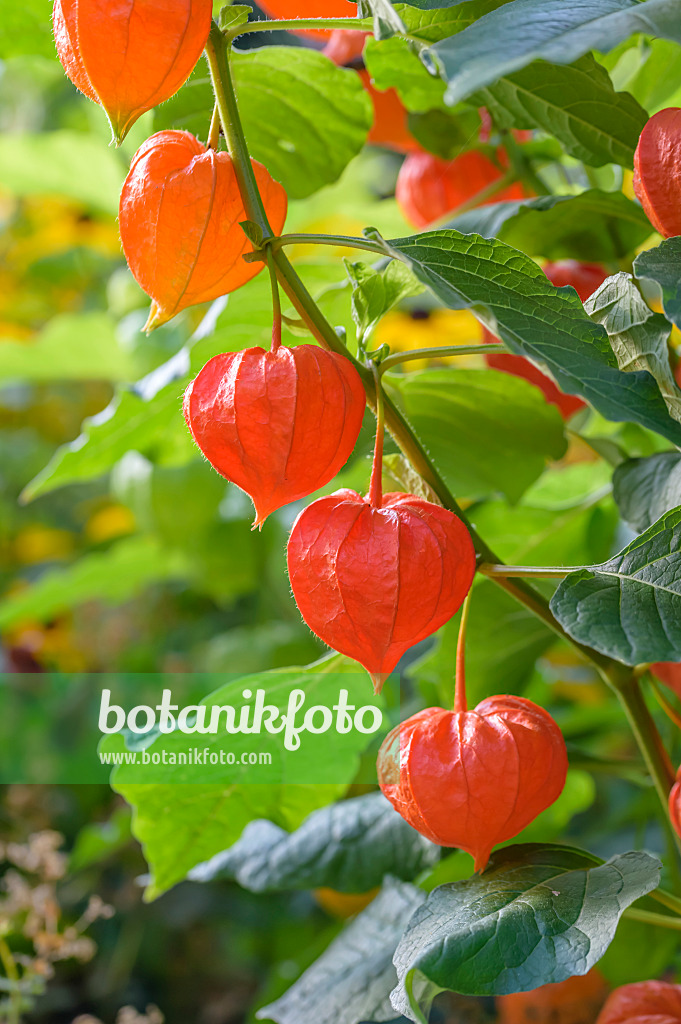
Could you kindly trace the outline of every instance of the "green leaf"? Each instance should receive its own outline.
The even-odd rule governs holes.
[[[165,431],[171,429],[175,421],[181,414],[181,390],[174,381],[162,389],[155,397],[153,402],[146,402],[136,391],[125,389],[100,413],[84,421],[81,435],[74,441],[61,446],[44,469],[26,486],[20,500],[26,504],[41,495],[65,485],[96,478],[108,472],[129,449],[148,453]]]
[[[677,43],[666,40],[640,36],[629,42],[634,46],[624,54],[622,61],[629,73],[620,74],[620,66],[612,67],[611,59],[616,55],[611,53],[608,58],[603,58],[618,88],[623,88],[632,94],[651,115],[666,107],[677,106],[681,103],[681,49]]]
[[[424,111],[444,106],[445,82],[437,75],[430,73],[419,56],[419,49],[461,31],[484,14],[496,9],[505,0],[469,0],[453,4],[430,4],[400,5],[397,9],[408,30],[410,41],[397,35],[384,40],[368,39],[364,49],[364,59],[376,86],[380,90],[395,87],[409,111]]]
[[[497,238],[530,255],[551,259],[574,258],[585,261],[611,261],[623,258],[640,246],[650,235],[650,224],[640,206],[619,192],[607,192],[594,189],[576,195],[543,196],[528,200],[493,203],[467,212],[453,219],[450,226],[463,233],[476,233],[488,238]]]
[[[641,32],[681,42],[681,28],[676,0],[646,0],[645,4],[632,0],[574,0],[568,5],[562,0],[515,0],[481,18],[458,34],[435,45],[430,53],[439,61],[448,82],[447,101],[454,104],[485,87],[539,59],[559,64],[571,64],[591,49],[607,52],[632,33]]]
[[[142,844],[153,875],[149,893],[153,897],[185,878],[190,870],[234,843],[251,820],[266,818],[286,829],[297,828],[312,811],[339,798],[357,771],[360,756],[371,738],[354,728],[342,735],[336,732],[303,733],[298,749],[285,751],[283,735],[262,731],[255,738],[251,732],[173,732],[151,736],[145,745],[150,757],[159,754],[160,763],[119,765],[112,774],[112,785],[135,809],[133,831]],[[341,687],[347,690],[349,703],[359,707],[371,700],[368,677],[346,658],[334,655],[304,668],[293,667],[240,678],[207,695],[200,703],[208,709],[230,705],[239,709],[244,703],[244,691],[264,690],[265,702],[286,714],[292,690],[303,690],[307,710],[311,705],[322,704],[330,709],[338,700]],[[122,733],[106,737],[99,750],[114,753],[126,751]],[[254,752],[271,755],[270,764],[242,762],[240,756]],[[197,745],[216,761],[193,758]],[[234,761],[220,761],[220,751],[233,756]],[[299,711],[297,725],[303,724]]]
[[[344,893],[362,893],[381,885],[385,874],[407,881],[438,862],[440,849],[422,836],[403,819],[381,793],[371,793],[331,805],[313,812],[294,833],[288,833],[270,821],[256,821],[249,824],[236,844],[191,871],[190,880],[203,882],[215,879],[234,879],[243,887],[254,892],[270,892],[283,890],[328,887]]]
[[[572,573],[563,580],[551,600],[551,610],[561,624],[574,639],[628,665],[659,661],[681,661],[681,509],[677,508],[666,514],[616,555],[604,563]]]
[[[133,808],[133,833],[141,843],[153,876],[145,892],[145,900],[151,901],[185,878],[192,867],[223,849],[226,842],[235,841],[248,823],[254,819],[267,816],[289,828],[296,828],[311,811],[339,797],[345,787],[328,785],[251,785],[201,783],[199,776],[189,784],[133,784],[118,780],[118,770],[110,784]]]
[[[55,195],[73,200],[87,207],[117,215],[121,187],[126,174],[126,168],[116,151],[108,147],[105,141],[81,132],[60,130],[36,135],[9,133],[0,135],[0,186],[17,196],[38,195]]]
[[[360,262],[355,263],[345,260],[345,269],[353,289],[351,302],[353,319],[357,328],[358,342],[363,344],[370,337],[382,317],[404,299],[421,293],[423,288],[404,264],[392,260],[385,268],[378,270]]]
[[[234,54],[232,64],[242,120],[251,155],[266,166],[270,174],[282,184],[291,199],[304,198],[337,180],[349,162],[363,148],[372,119],[371,101],[356,72],[337,67],[322,54],[309,48],[268,46],[260,49]],[[154,129],[185,128],[202,137],[206,135],[213,104],[212,90],[204,66],[199,66],[187,84],[167,103],[155,109]]]
[[[1,0],[0,5],[0,59],[4,60],[18,55],[32,54],[57,58],[51,29],[52,0],[22,0],[21,4],[13,0]]]
[[[134,380],[140,373],[139,360],[119,342],[113,320],[105,313],[83,313],[79,314],[57,314],[31,342],[19,342],[9,338],[0,340],[0,381],[25,380],[39,381],[50,380],[98,380],[121,381]]]
[[[670,322],[681,328],[681,236],[663,240],[656,248],[641,252],[634,261],[634,272],[637,278],[655,282],[661,290],[663,307],[665,315]]]
[[[529,845],[508,847],[494,854],[483,874],[436,888],[413,916],[394,956],[400,983],[392,997],[393,1008],[413,1020],[421,1020],[418,1007],[427,1008],[436,992],[447,989],[469,995],[488,995],[524,991],[586,973],[599,960],[613,938],[619,918],[629,905],[659,884],[660,862],[644,852],[629,852],[602,863],[590,855],[567,847]]]
[[[282,183],[290,198],[303,198],[338,179],[346,166],[363,146],[373,118],[371,101],[356,72],[337,67],[322,54],[306,48],[269,46],[247,54],[234,56],[233,65],[241,115],[252,156],[264,164],[275,178]]]
[[[681,454],[674,452],[663,452],[645,458],[629,459],[616,467],[613,477],[613,494],[623,519],[636,531],[646,530],[666,512],[681,505]]]
[[[256,1017],[284,1024],[356,1024],[363,1021],[388,1021],[394,1018],[389,996],[396,980],[392,957],[401,934],[415,910],[423,903],[425,893],[411,885],[387,880],[381,892],[363,912],[350,922],[322,955],[280,999],[258,1011]]]
[[[582,396],[607,418],[616,421],[634,421],[657,432],[675,444],[681,444],[681,426],[671,418],[653,376],[644,371],[625,373],[618,368],[605,330],[588,318],[576,293],[570,288],[555,288],[536,264],[520,252],[497,240],[486,240],[477,235],[465,235],[453,230],[440,230],[382,243],[387,254],[405,261],[417,277],[447,306],[454,309],[470,309],[482,323],[505,342],[511,351],[529,357],[552,374],[563,391]]]
[[[252,7],[247,5],[227,4],[220,9],[218,20],[218,24],[222,32],[229,31],[246,23],[252,12]]]
[[[119,541],[106,551],[84,555],[71,566],[46,571],[35,583],[0,601],[0,628],[7,628],[18,622],[27,620],[48,621],[57,614],[91,600],[99,600],[114,604],[119,604],[142,593],[151,583],[169,579],[187,578],[191,573],[191,564],[181,552],[165,549],[153,537],[135,536]]]
[[[594,321],[603,325],[607,332],[620,369],[626,371],[647,370],[654,378],[671,416],[681,422],[681,391],[675,381],[670,363],[668,344],[671,329],[667,320],[660,314],[653,313],[641,297],[629,274],[622,272],[607,279],[586,301],[585,308]]]
[[[594,166],[612,163],[631,166],[640,133],[647,120],[647,113],[630,94],[615,92],[607,72],[588,54],[569,66],[536,61],[509,76],[504,77],[480,92],[476,97],[489,111],[496,124],[503,129],[525,129],[538,128],[558,139],[569,156]]]
[[[514,502],[542,472],[548,459],[558,459],[564,454],[566,446],[562,419],[555,407],[547,403],[538,388],[515,376],[492,370],[463,370],[448,368],[440,370],[427,370],[403,375],[387,374],[383,380],[397,391],[407,417],[430,453],[453,493],[468,497],[477,497],[501,491]]]

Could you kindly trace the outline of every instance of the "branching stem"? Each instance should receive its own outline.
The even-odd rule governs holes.
[[[389,355],[381,362],[380,367],[381,372],[391,369],[395,366],[412,360],[435,359],[441,359],[455,356],[499,354],[507,352],[506,346],[502,344],[473,344],[467,345],[444,346],[433,348],[415,349],[403,352],[396,352]]]
[[[501,564],[480,563],[477,570],[490,579],[524,577],[538,579],[561,579],[573,572],[583,568],[582,566],[574,567],[513,566]],[[487,348],[492,346],[483,346]]]

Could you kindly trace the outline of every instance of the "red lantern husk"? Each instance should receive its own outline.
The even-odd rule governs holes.
[[[484,154],[471,149],[452,160],[444,160],[425,151],[410,153],[401,166],[396,185],[396,199],[405,218],[417,228],[423,228],[449,214],[454,215],[458,207],[472,199],[482,191],[502,178],[504,172]],[[482,205],[504,200],[521,199],[527,194],[521,183],[513,183],[488,198]],[[498,155],[502,165],[507,159],[504,150],[499,150]]]
[[[681,1020],[681,986],[661,981],[652,980],[626,985],[618,988],[609,996],[595,1024],[679,1024]]]
[[[214,357],[206,364],[185,392],[184,413],[194,439],[216,470],[251,496],[256,510],[255,526],[260,526],[272,511],[327,484],[343,466],[352,452],[361,427],[366,397],[360,376],[347,358],[312,345],[280,346],[270,352],[258,347]]]
[[[681,235],[681,108],[666,108],[653,115],[647,122],[640,136],[634,159],[634,190],[655,230],[665,237]]]
[[[504,695],[485,698],[474,711],[449,711],[437,707],[418,712],[388,734],[379,752],[377,765],[380,788],[400,814],[417,830],[439,845],[464,849],[474,857],[476,871],[483,869],[494,846],[515,836],[558,798],[564,787],[568,764],[564,740],[558,726],[545,710],[520,696]]]
[[[239,224],[247,219],[231,157],[206,148],[189,132],[169,130],[158,133],[148,139],[136,153],[121,193],[119,219],[121,239],[129,266],[136,280],[154,301],[146,328],[157,327],[188,306],[213,299],[233,291],[257,275],[263,268],[263,262],[247,263],[241,257],[253,249]],[[252,161],[256,179],[273,231],[279,235],[285,221],[287,206],[286,193],[261,164]]]
[[[116,4],[103,0],[54,0],[53,25],[58,55],[68,76],[80,91],[105,109],[116,141],[120,142],[141,114],[173,96],[189,77],[201,54],[209,34],[212,12],[212,0],[120,0]]]

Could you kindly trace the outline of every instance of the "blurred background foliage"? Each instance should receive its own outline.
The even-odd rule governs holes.
[[[148,134],[174,116],[170,109],[143,116],[119,151],[110,148],[102,112],[75,92],[54,56],[47,0],[0,5],[0,621],[4,685],[29,687],[29,673],[102,671],[248,673],[314,661],[324,650],[302,623],[289,593],[284,554],[286,534],[300,505],[273,514],[262,533],[252,533],[250,501],[214,473],[193,447],[180,413],[186,377],[217,351],[267,343],[270,320],[269,289],[261,276],[225,302],[186,311],[147,338],[141,332],[148,302],[124,265],[116,225],[117,198],[130,156]],[[254,1020],[255,1007],[273,1001],[317,957],[366,898],[325,891],[254,895],[229,882],[182,883],[151,905],[141,899],[146,862],[131,835],[129,809],[105,786],[5,786],[0,811],[6,890],[0,897],[0,941],[25,958],[35,979],[36,1000],[25,1013],[36,1024],[68,1024],[83,1012],[112,1023],[122,1006],[132,1006],[154,1024],[158,1007],[169,1023],[223,1024]],[[474,409],[463,399],[457,422],[419,382],[414,362],[398,383],[411,417],[442,440],[444,467],[484,537],[510,562],[582,564],[601,561],[630,538],[611,499],[610,466],[597,453],[651,454],[660,440],[637,426],[609,424],[594,414],[578,414],[565,441],[559,419],[530,385],[505,376],[498,404]],[[533,618],[488,582],[477,582],[470,629],[469,684],[471,703],[492,692],[520,692],[552,709],[569,743],[573,773],[563,799],[528,831],[527,839],[575,838],[601,856],[639,845],[662,853],[669,846],[621,713],[595,676]],[[410,233],[392,197],[400,158],[388,150],[366,148],[332,185],[291,203],[288,230],[353,234],[372,223],[386,236]],[[619,88],[630,88],[649,112],[678,100],[679,46],[633,39],[604,60]],[[481,329],[469,314],[438,309],[418,295],[384,318],[374,339],[395,349],[477,342]],[[678,943],[640,923],[625,922],[601,967],[612,984],[679,971]],[[405,659],[401,718],[421,704],[451,701],[456,619]],[[342,259],[352,253],[299,246],[291,253],[329,318],[354,336]],[[539,135],[530,145],[545,148],[544,178],[566,197],[598,185],[630,199],[630,174],[612,166],[587,170]],[[574,233],[548,211],[549,228],[517,222],[513,241],[538,258],[590,254],[569,248]],[[374,421],[368,416],[356,453],[333,486],[366,487]],[[492,1020],[492,1003],[443,998],[434,1020]],[[531,453],[528,435],[508,433],[504,446],[493,443],[506,429],[504,399],[540,417]],[[626,265],[649,231],[634,219],[609,269]],[[662,717],[660,725],[678,763],[681,752],[674,727]],[[478,370],[483,362],[466,357],[456,367]],[[596,230],[585,208],[582,234]],[[627,778],[616,778],[622,758],[627,760]],[[403,467],[387,460],[399,483]],[[649,73],[663,59],[669,73]]]

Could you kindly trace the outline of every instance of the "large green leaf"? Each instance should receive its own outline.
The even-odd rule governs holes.
[[[495,854],[483,874],[436,888],[413,916],[394,956],[400,983],[391,998],[395,1009],[413,1020],[423,1020],[418,1007],[427,1007],[436,993],[446,988],[463,994],[486,995],[523,991],[585,973],[599,960],[611,942],[621,913],[635,900],[657,887],[660,871],[660,861],[641,851],[615,856],[604,864],[586,853],[566,847],[529,845],[508,847]]]
[[[384,242],[385,252],[406,262],[420,281],[429,287],[444,304],[453,309],[469,309],[515,353],[528,356],[548,369],[565,392],[582,396],[607,418],[616,421],[634,421],[657,432],[676,444],[681,444],[681,425],[670,417],[654,378],[645,371],[623,372],[618,367],[605,330],[588,318],[576,293],[572,288],[555,288],[536,264],[523,254],[498,240],[487,240],[477,235],[465,235],[453,230],[441,230]]]
[[[143,740],[150,758],[159,755],[155,764],[122,763],[113,771],[112,784],[135,808],[133,831],[142,843],[153,874],[150,892],[154,896],[186,877],[189,871],[235,842],[250,820],[266,818],[287,829],[298,827],[310,812],[339,798],[358,770],[359,757],[371,738],[354,727],[343,734],[333,731],[303,733],[298,749],[285,749],[283,733],[262,729],[255,735],[251,732],[227,732],[224,727],[219,731],[154,733]],[[318,703],[330,708],[338,701],[341,688],[347,690],[349,702],[358,707],[374,701],[367,676],[346,659],[336,654],[305,668],[291,668],[260,673],[227,683],[200,701],[208,718],[212,708],[243,707],[246,693],[264,692],[266,718],[269,705],[287,714],[292,692],[302,692],[306,703],[295,724],[299,728],[306,710]],[[100,746],[101,753],[125,755],[126,748],[122,733],[107,736]],[[192,756],[198,747],[208,755],[200,760]],[[256,765],[247,759],[255,751],[259,755]],[[265,754],[271,758],[268,764],[260,758]]]
[[[50,570],[27,588],[20,590],[0,603],[0,627],[7,628],[18,622],[29,620],[48,621],[57,613],[73,608],[86,601],[101,600],[116,604],[137,596],[149,585],[162,580],[188,578],[192,570],[190,562],[182,552],[165,549],[154,537],[134,536],[117,542],[107,552],[86,554],[69,567]]]
[[[244,888],[256,892],[328,887],[341,892],[362,893],[381,885],[385,874],[408,881],[440,860],[440,849],[422,836],[403,819],[381,793],[371,793],[331,805],[313,812],[294,833],[289,833],[267,820],[251,822],[235,845],[192,870],[189,877],[195,881],[210,881],[214,879],[234,879]]]
[[[128,784],[117,778],[118,768],[111,785],[133,808],[133,833],[141,843],[152,874],[151,880],[145,892],[145,899],[152,900],[182,880],[196,863],[209,858],[231,841],[235,841],[248,823],[256,818],[268,817],[288,828],[296,828],[312,810],[338,798],[345,787],[328,785],[269,785],[202,783],[199,778],[188,784]]]
[[[396,981],[396,974],[392,959],[401,934],[415,910],[423,903],[425,893],[411,885],[388,880],[380,893],[366,909],[344,929],[323,954],[281,998],[258,1011],[256,1015],[259,1019],[276,1021],[280,1024],[356,1024],[363,1021],[382,1022],[392,1020],[396,1017],[389,998]]]
[[[19,55],[32,54],[44,56],[56,56],[51,28],[52,0],[22,0],[21,4],[13,0],[3,0],[0,4],[0,59],[5,59]]]
[[[653,313],[644,301],[629,275],[622,272],[607,279],[585,302],[585,308],[594,321],[603,325],[607,332],[620,369],[629,372],[633,370],[647,370],[655,379],[671,416],[681,422],[681,391],[676,383],[670,364],[668,344],[671,329],[667,320],[660,314]]]
[[[615,92],[607,72],[589,54],[570,65],[550,64],[544,61],[535,62],[481,90],[477,98],[488,109],[498,127],[523,129],[538,128],[558,139],[568,155],[594,166],[615,163],[631,166],[640,133],[647,120],[647,113],[630,94]]]
[[[634,262],[634,272],[637,278],[655,282],[661,290],[664,313],[669,321],[681,329],[681,237],[674,237],[664,240],[658,247],[640,253]]]
[[[9,133],[0,135],[0,185],[14,195],[56,195],[77,201],[88,207],[111,214],[118,214],[119,194],[126,172],[126,167],[116,151],[108,147],[105,141],[85,133],[67,130],[60,130],[36,135]]]
[[[681,454],[674,452],[663,452],[648,457],[627,460],[618,465],[613,476],[613,494],[623,519],[636,531],[646,530],[666,512],[681,505]]]
[[[609,261],[622,259],[643,243],[650,233],[650,224],[640,206],[619,192],[608,192],[592,189],[576,196],[566,195],[542,196],[528,200],[501,202],[479,207],[455,218],[450,226],[465,234],[474,232],[488,238],[497,238],[530,255],[551,259],[574,258],[586,261]]]
[[[659,661],[681,661],[681,509],[677,508],[666,514],[620,552],[604,563],[572,573],[563,580],[551,600],[551,609],[560,623],[574,639],[628,665]]]
[[[641,32],[681,42],[681,27],[676,0],[646,0],[645,4],[632,0],[573,0],[567,5],[564,0],[516,0],[481,18],[458,34],[435,45],[431,51],[441,65],[448,83],[447,100],[453,104],[538,59],[560,64],[570,64],[592,49],[607,52],[632,33]]]
[[[302,198],[335,181],[364,144],[372,119],[371,102],[356,72],[337,67],[320,53],[307,48],[269,46],[252,52],[234,54],[233,69],[239,100],[239,106],[251,155],[265,165],[273,177],[282,183],[290,198]],[[155,109],[154,120],[155,128],[185,128],[205,138],[213,104],[212,90],[204,66],[199,66],[188,84],[167,103]]]
[[[104,313],[84,313],[80,314],[59,314],[52,319],[30,344],[5,338],[0,341],[0,381],[25,380],[95,380],[124,381],[136,379],[141,371],[139,359],[119,342],[113,320]]]
[[[408,419],[413,425],[453,492],[460,496],[477,497],[500,491],[516,501],[528,486],[542,473],[548,460],[561,458],[566,446],[562,420],[556,408],[545,401],[539,389],[518,377],[496,371],[447,368],[403,375],[391,374],[383,379],[397,390]]]

